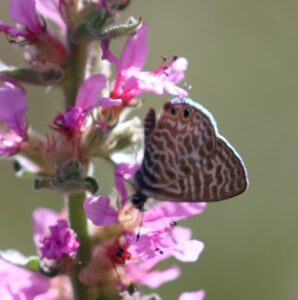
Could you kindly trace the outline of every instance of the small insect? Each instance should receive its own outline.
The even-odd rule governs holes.
[[[154,109],[150,109],[144,121],[144,157],[140,168],[134,177],[135,194],[130,199],[136,208],[143,210],[148,197],[153,197],[159,200],[178,202],[207,202],[223,200],[233,197],[245,191],[248,186],[248,179],[246,170],[242,159],[224,137],[219,134],[216,124],[211,114],[201,105],[188,98],[175,98],[165,104],[158,120],[157,121]]]

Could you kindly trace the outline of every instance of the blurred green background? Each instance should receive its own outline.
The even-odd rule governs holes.
[[[298,71],[298,2],[290,0],[281,1],[273,0],[244,1],[240,0],[188,0],[184,1],[172,0],[132,0],[132,4],[123,17],[129,16],[142,17],[150,26],[150,53],[146,69],[150,70],[158,67],[162,54],[170,58],[174,55],[184,56],[190,61],[186,79],[187,83],[192,85],[191,97],[198,100],[213,113],[218,123],[220,131],[237,149],[246,163],[250,180],[250,188],[246,193],[234,199],[209,205],[205,213],[184,223],[193,228],[193,236],[205,242],[205,250],[197,263],[182,264],[183,274],[180,279],[163,286],[158,291],[165,300],[176,299],[182,291],[202,288],[206,290],[208,300],[282,300],[298,299],[297,281],[298,277],[298,238],[297,155]],[[31,214],[34,208],[40,206],[61,208],[62,202],[53,192],[33,192],[31,180],[15,178],[11,163],[6,161],[1,163],[0,248],[16,248],[27,254],[33,253]],[[54,92],[47,94],[41,89],[28,90],[31,106],[28,118],[32,126],[45,132],[53,116],[62,109],[61,94]],[[96,171],[104,194],[109,193],[113,183],[112,171],[102,162],[98,162]],[[20,51],[13,49],[2,36],[0,54],[5,63],[23,64]],[[146,96],[145,108],[138,112],[142,118],[149,105],[159,109],[168,97]],[[8,21],[8,1],[1,0],[0,19]]]

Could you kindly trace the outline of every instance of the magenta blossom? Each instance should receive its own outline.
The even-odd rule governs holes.
[[[61,7],[60,7],[63,1],[59,0],[36,0],[36,8],[37,12],[47,19],[52,21],[53,22],[64,32],[66,31],[66,25],[64,20],[60,12],[61,12]]]
[[[1,281],[0,290],[0,299],[10,300],[17,299],[36,299],[37,296],[44,294],[48,291],[50,286],[50,282],[49,278],[38,273],[33,272],[23,269],[5,261],[0,258],[0,283]],[[47,298],[50,299],[55,299],[53,298]]]
[[[12,26],[0,21],[0,31],[5,33],[12,37],[20,37],[24,38],[28,41],[32,42],[36,42],[38,39],[40,34],[44,33],[46,29],[44,25],[41,22],[37,14],[36,9],[36,4],[34,0],[10,0],[10,17],[17,23],[23,26],[22,30],[15,26]]]
[[[4,83],[0,88],[0,122],[3,126],[0,130],[0,155],[11,155],[17,152],[21,146],[22,142],[26,139],[27,135],[27,125],[26,123],[25,114],[28,108],[28,102],[27,102],[25,90],[20,87],[16,86],[11,83]]]
[[[118,221],[118,211],[112,207],[110,205],[110,200],[108,196],[104,196],[94,197],[90,196],[92,197],[87,197],[84,202],[84,208],[86,213],[88,217],[93,223],[94,224],[101,226],[106,226],[116,224]]]
[[[60,260],[64,256],[68,256],[74,258],[79,245],[76,234],[68,225],[67,221],[63,219],[59,218],[58,214],[54,211],[49,209],[39,208],[34,211],[33,216],[34,240],[36,247],[43,257],[50,259]]]
[[[48,259],[61,260],[65,256],[72,257],[70,258],[75,258],[77,250],[79,247],[79,242],[77,239],[76,233],[69,227],[66,220],[58,220],[57,224],[50,227],[50,235],[45,236],[42,240],[42,246],[40,249],[42,256]]]
[[[55,117],[54,122],[54,128],[59,131],[70,137],[76,133],[81,133],[84,129],[85,120],[88,115],[94,108],[99,107],[106,107],[121,106],[122,102],[120,99],[100,98],[100,94],[105,85],[106,81],[105,77],[100,74],[95,74],[86,79],[81,85],[76,99],[75,106],[70,108],[64,113],[60,113]]]
[[[10,0],[10,16],[18,25],[11,25],[4,22],[0,21],[0,32],[4,32],[8,37],[13,39],[20,45],[33,45],[33,47],[26,47],[26,58],[30,63],[35,65],[35,67],[40,66],[44,66],[47,62],[56,64],[64,67],[67,56],[67,50],[62,41],[51,33],[45,21],[48,18],[56,21],[58,26],[62,29],[62,33],[66,31],[66,27],[59,15],[61,13],[52,6],[55,6],[51,0]],[[41,16],[38,14],[40,13],[44,14]]]
[[[117,238],[108,249],[122,249],[114,254],[109,250],[110,259],[114,262],[125,266],[125,283],[130,281],[155,288],[164,283],[176,279],[180,274],[180,267],[174,266],[162,271],[153,271],[158,263],[170,257],[174,257],[178,260],[184,262],[193,262],[197,260],[204,247],[203,243],[199,241],[191,239],[191,230],[177,226],[174,221],[187,218],[202,212],[205,208],[205,204],[198,204],[162,202],[156,205],[145,214],[141,229],[140,226],[140,212],[127,201],[127,192],[123,180],[127,179],[135,173],[138,168],[136,165],[131,165],[121,164],[115,171],[115,175],[120,203],[118,200],[118,207],[111,205],[111,200],[108,196],[92,197],[85,198],[84,208],[88,218],[97,226],[106,226],[117,224],[121,225],[122,231]],[[140,230],[140,236],[138,239],[138,233]]]
[[[61,300],[70,300],[74,299],[69,278],[67,276],[61,275],[51,278],[43,275],[39,273],[22,268],[0,258],[0,299],[10,300],[19,299]],[[40,208],[33,212],[34,239],[37,249],[42,245],[41,240],[49,230],[49,226],[56,224],[59,217],[57,213],[52,210]]]
[[[103,58],[108,60],[116,66],[117,72],[117,76],[115,84],[111,94],[111,98],[121,98],[125,104],[129,104],[132,99],[144,93],[152,93],[160,95],[164,93],[167,93],[181,97],[185,97],[189,94],[186,91],[176,86],[184,77],[184,74],[187,68],[187,61],[185,58],[175,57],[170,64],[163,63],[157,70],[149,72],[145,71],[142,71],[148,56],[148,43],[147,39],[148,31],[148,26],[143,23],[133,36],[129,36],[119,59],[113,55],[109,47],[110,40],[104,40],[102,44],[103,52]]]
[[[19,267],[0,258],[0,300],[27,300],[31,299],[46,300],[73,300],[74,298],[69,278],[67,276],[61,275],[52,278],[42,275],[42,274]]]

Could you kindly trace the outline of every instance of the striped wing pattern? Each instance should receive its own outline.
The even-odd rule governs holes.
[[[136,189],[146,196],[151,196],[162,200],[182,202],[218,201],[229,198],[241,193],[246,189],[248,184],[246,170],[240,157],[224,138],[218,134],[216,125],[211,114],[202,107],[190,100],[183,98],[166,103],[157,122],[153,108],[148,113],[144,124],[145,140],[145,149],[142,165],[135,177]],[[191,110],[191,117],[184,118],[185,109]]]

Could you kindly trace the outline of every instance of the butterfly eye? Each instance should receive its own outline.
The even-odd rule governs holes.
[[[185,107],[182,113],[182,119],[185,121],[189,120],[191,116],[192,112],[191,108],[190,107],[186,107],[186,109]]]

